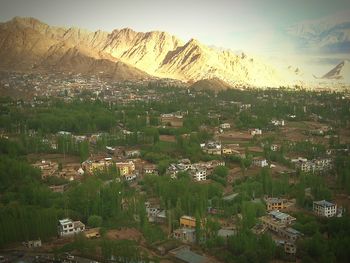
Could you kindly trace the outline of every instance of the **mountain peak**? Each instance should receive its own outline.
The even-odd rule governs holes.
[[[197,40],[198,39],[192,38],[184,45],[187,47],[194,47],[198,48],[198,47],[200,48],[204,46]]]
[[[334,80],[342,80],[348,82],[350,82],[350,61],[348,60],[344,60],[341,62],[332,69],[321,78],[327,79]]]
[[[38,26],[48,26],[48,25],[35,18],[31,17],[21,17],[17,16],[8,22],[10,23],[24,26],[34,28]]]
[[[128,33],[134,33],[136,32],[132,29],[128,27],[127,27],[120,29],[119,32]]]

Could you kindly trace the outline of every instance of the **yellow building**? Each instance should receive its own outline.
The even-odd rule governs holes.
[[[116,163],[116,167],[119,169],[120,173],[120,175],[122,175],[123,176],[132,174],[135,170],[135,164],[131,161],[127,162],[122,162]]]
[[[277,210],[281,210],[286,208],[286,204],[284,200],[279,198],[267,198],[265,199],[266,203],[266,207],[267,211]]]
[[[180,225],[181,227],[190,228],[195,228],[196,226],[196,219],[194,217],[183,215],[180,219]]]

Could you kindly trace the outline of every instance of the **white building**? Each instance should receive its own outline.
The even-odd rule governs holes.
[[[231,127],[229,123],[222,123],[221,125],[220,123],[220,128],[223,129],[230,129]]]
[[[274,151],[278,151],[280,148],[280,146],[276,144],[272,144],[270,147],[271,150]]]
[[[81,232],[85,230],[85,225],[80,221],[72,221],[72,220],[68,218],[64,218],[66,219],[59,220],[58,228],[58,232],[59,236],[63,237],[73,235]]]
[[[262,135],[262,130],[260,129],[253,129],[255,130],[251,130],[250,133],[252,136],[258,135]]]
[[[275,126],[284,126],[285,125],[285,121],[283,120],[277,120],[273,119],[275,120],[271,120],[271,123]]]
[[[320,200],[322,201],[314,201],[313,204],[313,210],[316,214],[320,216],[331,217],[335,216],[337,212],[337,205],[333,203],[329,202],[325,200]]]
[[[207,170],[204,168],[199,168],[195,169],[195,170],[193,174],[193,179],[196,181],[203,181],[207,179],[206,176],[207,178]]]
[[[254,157],[256,158],[253,158],[252,164],[255,166],[262,167],[268,166],[267,160],[263,158],[258,157]]]

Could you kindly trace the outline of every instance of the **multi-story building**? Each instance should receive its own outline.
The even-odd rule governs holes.
[[[59,220],[58,228],[58,232],[59,236],[63,237],[73,235],[81,232],[85,230],[85,225],[80,221],[72,221],[72,220],[68,218],[64,218],[66,219]]]
[[[157,167],[156,165],[150,164],[149,165],[145,165],[143,168],[143,173],[144,175],[151,174],[158,174]]]
[[[82,166],[85,171],[91,174],[95,171],[107,169],[106,168],[113,164],[112,159],[113,158],[108,157],[97,160],[87,160],[82,163]]]
[[[197,168],[191,173],[192,175],[194,180],[197,181],[205,181],[207,178],[207,169],[205,168]]]
[[[337,205],[333,203],[329,202],[325,200],[320,200],[322,201],[314,201],[313,204],[313,210],[317,215],[327,217],[332,217],[336,215],[337,211]]]
[[[115,163],[116,167],[119,169],[121,177],[122,176],[124,176],[132,174],[135,170],[135,165],[133,161],[130,161],[126,162],[119,162]]]
[[[267,211],[278,210],[280,210],[286,208],[286,204],[284,199],[278,198],[265,198],[266,206]]]

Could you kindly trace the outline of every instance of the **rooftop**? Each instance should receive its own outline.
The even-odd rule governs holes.
[[[269,214],[275,218],[279,220],[284,220],[290,217],[291,216],[287,214],[279,211],[277,210],[275,211],[271,211]]]
[[[322,200],[320,201],[314,201],[314,204],[324,207],[330,207],[335,206],[335,204],[327,201],[326,200]]]
[[[68,218],[64,218],[66,219],[59,220],[59,223],[62,225],[68,224],[72,223],[72,220]]]
[[[209,259],[205,257],[191,251],[189,247],[185,246],[183,246],[170,251],[170,253],[174,255],[176,258],[181,260],[185,262],[192,263],[202,263],[209,262]]]
[[[197,220],[195,218],[190,216],[184,215],[180,217],[182,218],[181,219],[195,220]]]

